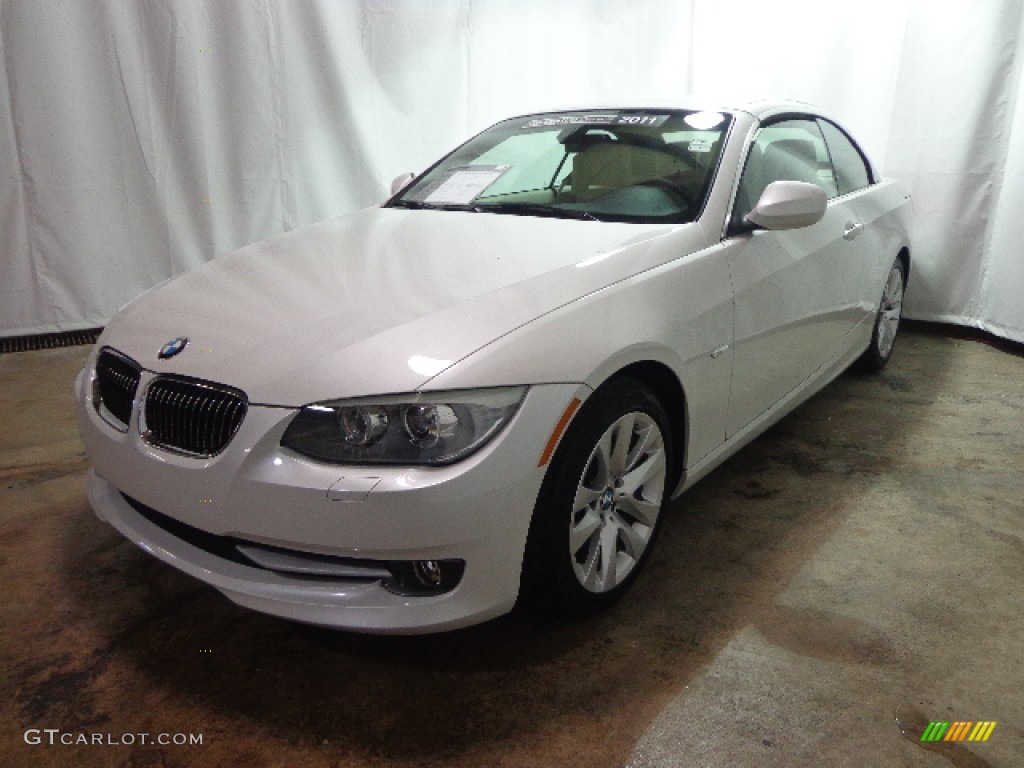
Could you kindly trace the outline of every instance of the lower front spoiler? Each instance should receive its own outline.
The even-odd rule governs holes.
[[[237,563],[211,554],[184,541],[148,520],[131,506],[114,486],[90,470],[88,481],[88,495],[96,514],[145,551],[179,570],[216,588],[235,603],[257,611],[297,621],[334,628],[377,634],[422,634],[450,630],[482,622],[509,612],[515,603],[515,593],[496,600],[492,594],[475,595],[472,583],[464,581],[451,592],[438,596],[406,596],[394,594],[383,587],[381,581],[358,581],[306,579]]]

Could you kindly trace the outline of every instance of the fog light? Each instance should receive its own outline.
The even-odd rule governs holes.
[[[414,561],[413,566],[413,573],[419,581],[424,587],[432,589],[438,587],[442,582],[442,574],[440,565],[437,561],[429,560],[424,561]]]
[[[436,595],[451,591],[460,582],[465,569],[465,560],[420,560],[418,561],[393,561],[387,564],[393,578],[384,582],[384,586],[391,592],[402,595],[419,596]]]

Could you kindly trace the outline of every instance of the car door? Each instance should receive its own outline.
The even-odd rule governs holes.
[[[858,231],[846,232],[851,216],[845,205],[830,202],[823,220],[809,227],[785,231],[751,230],[742,226],[743,218],[756,204],[763,190],[773,181],[792,180],[818,184],[834,200],[838,195],[834,171],[821,130],[813,117],[783,119],[760,127],[752,144],[738,185],[726,247],[735,298],[733,369],[727,432],[731,436],[753,421],[833,359],[843,347],[844,340],[858,321]]]
[[[873,195],[873,185],[877,182],[870,164],[854,141],[841,129],[830,121],[819,118],[817,122],[823,133],[834,170],[838,196],[829,205],[842,209],[845,218],[844,237],[851,245],[843,247],[851,252],[852,258],[845,261],[849,278],[843,284],[850,291],[846,299],[851,307],[851,323],[873,323],[880,293],[880,281],[888,272],[893,256],[886,248],[875,222],[889,209]],[[854,343],[859,336],[851,333],[850,343]]]

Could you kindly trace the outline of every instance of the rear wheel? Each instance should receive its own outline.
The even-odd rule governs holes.
[[[546,474],[534,512],[524,560],[524,588],[531,602],[559,615],[577,616],[595,612],[613,603],[627,590],[651,552],[667,498],[672,445],[666,412],[652,391],[638,381],[614,380],[597,391],[583,406],[563,438]]]
[[[883,292],[873,331],[870,345],[857,362],[863,370],[874,372],[884,368],[891,356],[901,321],[906,279],[906,270],[902,259],[897,258],[891,268]]]

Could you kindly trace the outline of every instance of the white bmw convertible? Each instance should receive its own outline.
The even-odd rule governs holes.
[[[630,588],[651,551],[669,501],[852,364],[879,370],[893,351],[910,264],[907,193],[879,174],[849,132],[805,104],[761,103],[738,108],[604,108],[525,115],[497,123],[418,176],[397,178],[389,202],[245,247],[163,284],[133,301],[109,323],[76,383],[81,429],[92,464],[88,495],[98,515],[146,551],[252,609],[306,622],[367,632],[410,633],[446,630],[501,616],[521,598],[560,614],[579,615],[605,608]]]

